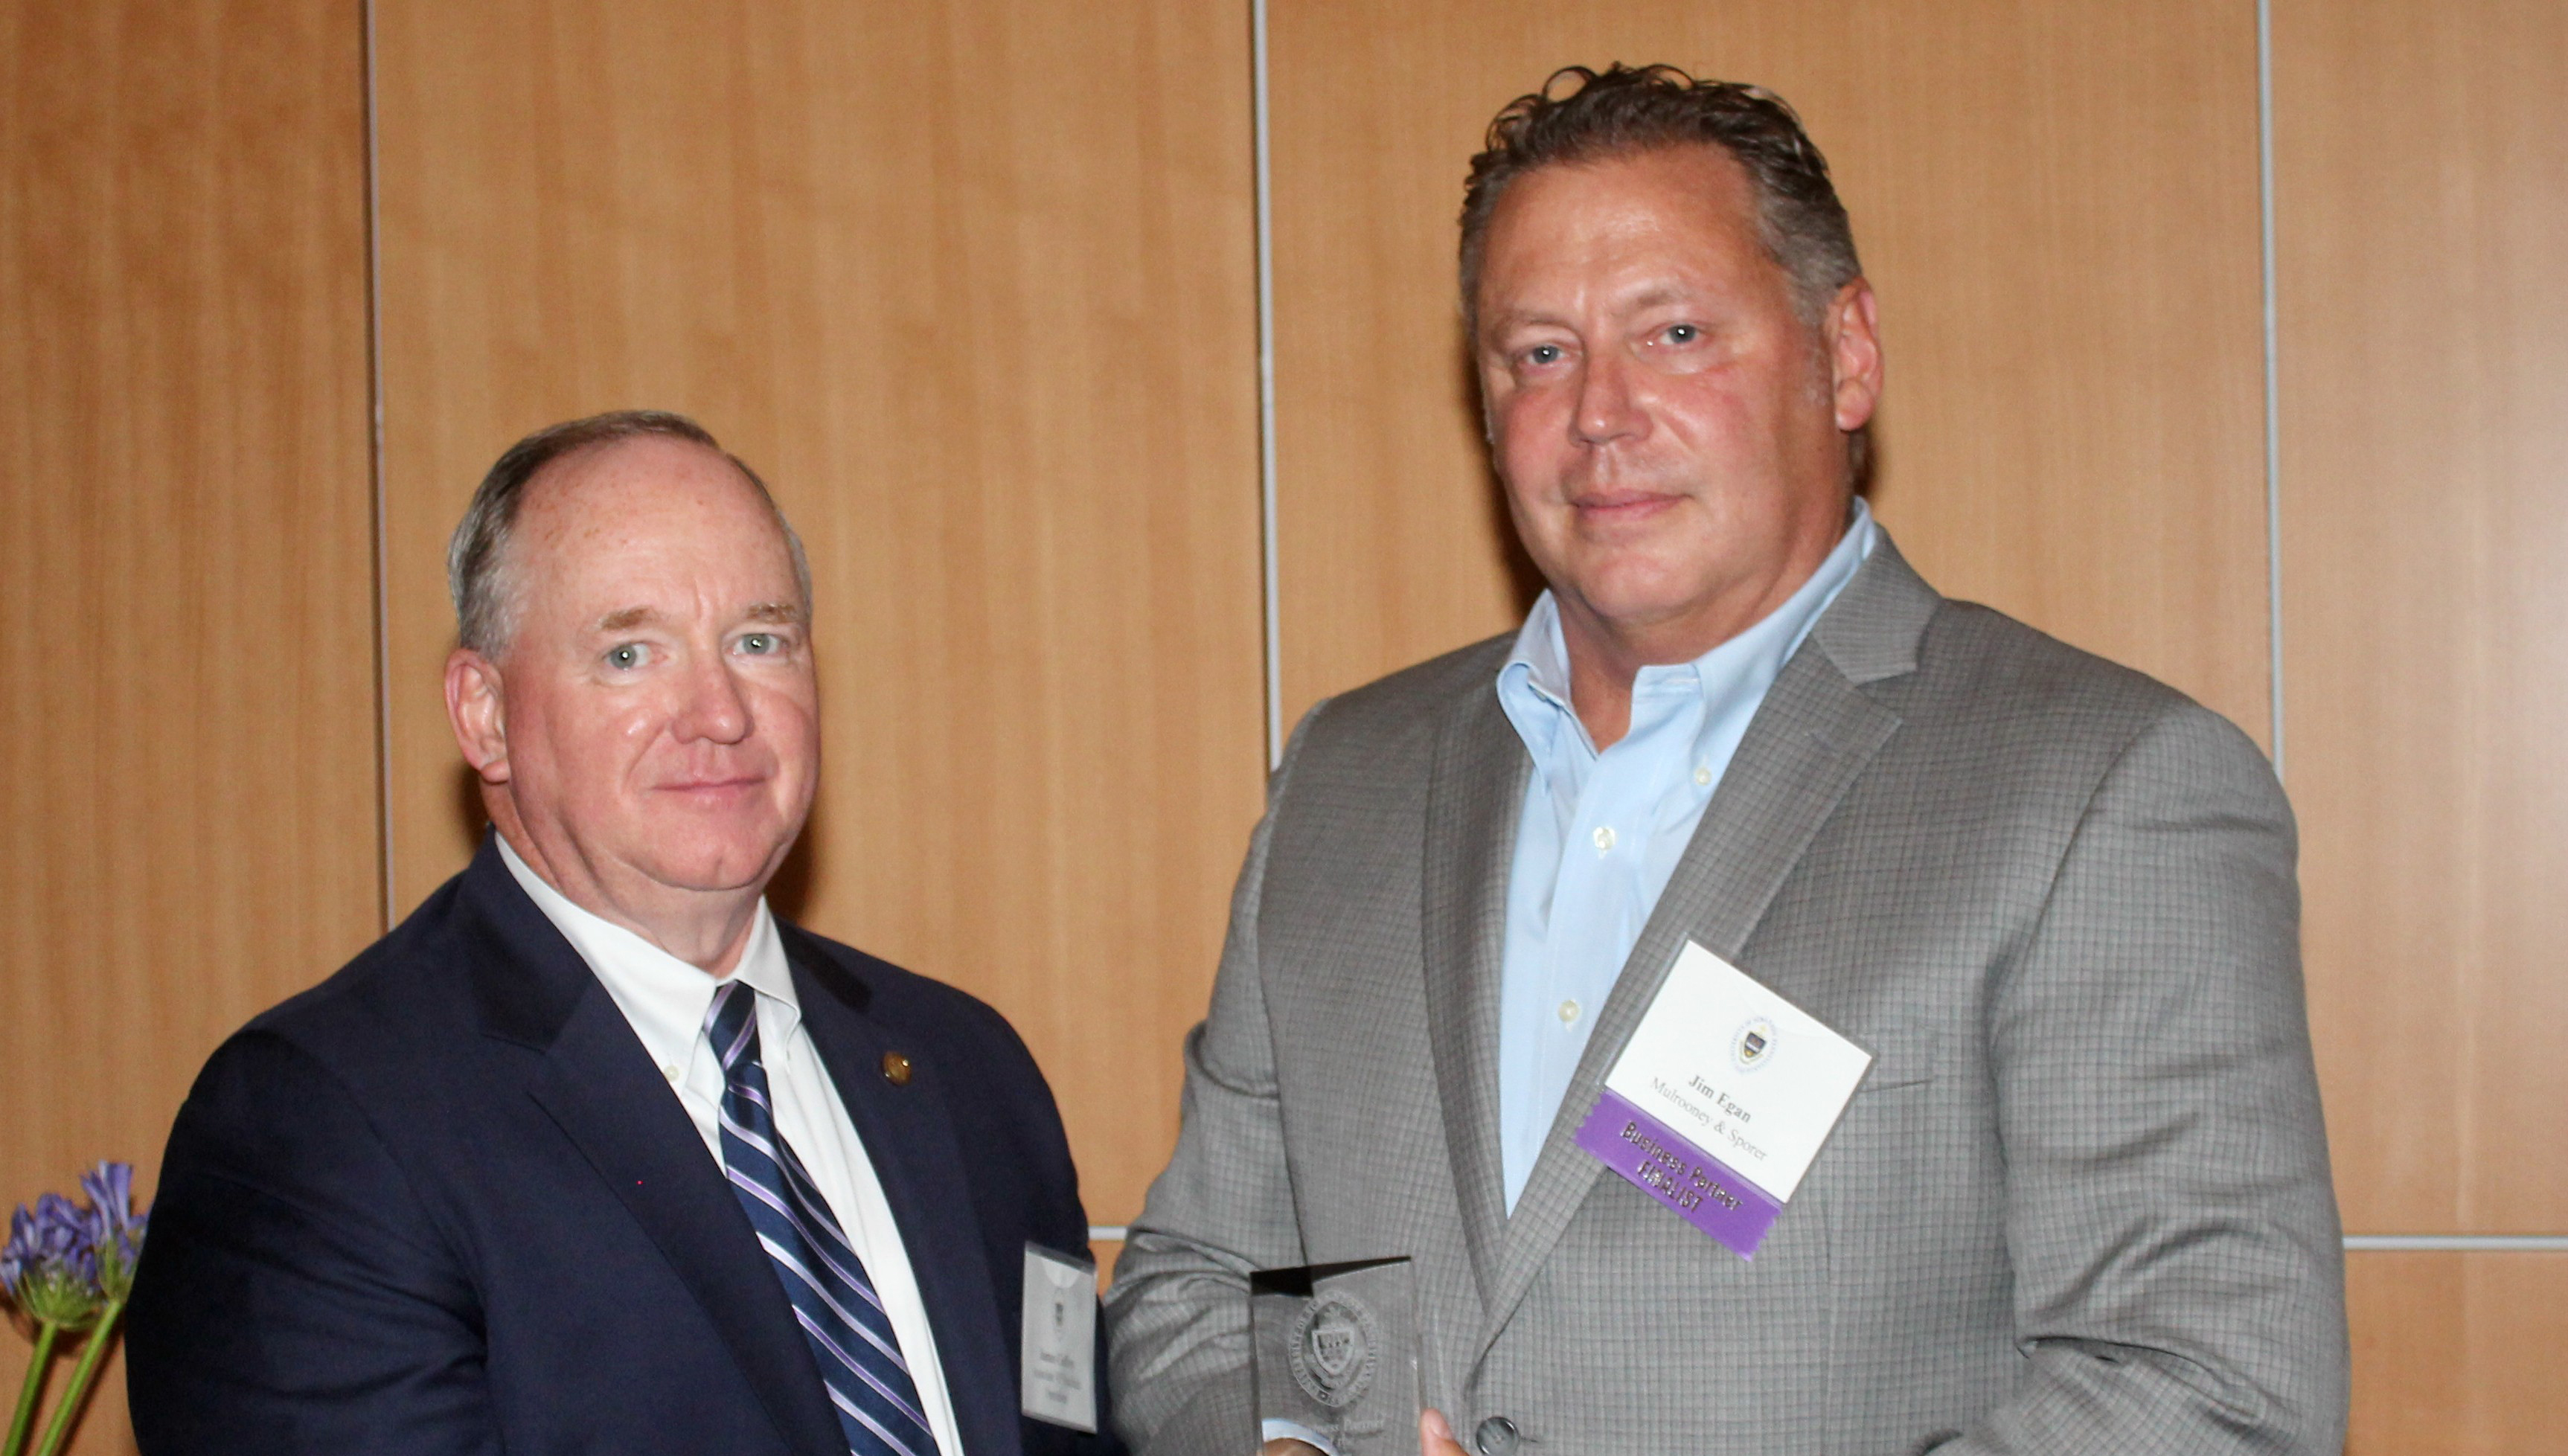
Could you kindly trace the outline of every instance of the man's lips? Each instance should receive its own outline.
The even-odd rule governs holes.
[[[1568,504],[1584,519],[1601,523],[1610,523],[1642,519],[1679,504],[1685,497],[1673,493],[1628,489],[1589,490],[1569,500]]]
[[[732,775],[720,777],[694,778],[664,782],[655,786],[657,791],[679,794],[683,796],[716,798],[752,790],[764,786],[766,779],[765,775]]]

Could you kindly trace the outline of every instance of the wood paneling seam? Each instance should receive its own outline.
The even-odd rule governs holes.
[[[2279,375],[2278,257],[2275,180],[2275,128],[2271,33],[2271,0],[2256,0],[2259,154],[2260,250],[2263,342],[2264,437],[2267,516],[2269,669],[2269,707],[2271,759],[2278,781],[2284,780],[2286,751],[2283,641],[2281,482],[2281,401]]]
[[[369,391],[369,466],[374,575],[373,590],[376,686],[378,877],[383,929],[388,933],[397,921],[393,852],[391,733],[392,729],[389,539],[385,471],[385,404],[382,338],[381,219],[379,177],[375,4],[362,0],[360,7],[364,111],[367,300],[366,325]]]
[[[1272,268],[1272,214],[1267,0],[1252,0],[1252,131],[1256,241],[1255,262],[1259,396],[1263,655],[1267,753],[1270,772],[1280,764],[1285,742],[1283,722],[1278,527],[1278,503]]]

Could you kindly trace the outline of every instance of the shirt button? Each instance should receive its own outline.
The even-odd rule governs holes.
[[[1616,841],[1614,830],[1609,826],[1598,826],[1592,836],[1596,848],[1600,854],[1611,851]]]
[[[1557,1013],[1560,1019],[1564,1024],[1575,1023],[1581,1013],[1581,1008],[1575,1000],[1564,1000],[1560,1005]]]
[[[666,1078],[673,1083],[678,1079],[680,1074],[679,1068],[674,1065],[664,1065],[662,1069]]]
[[[1713,780],[1713,774],[1708,765],[1699,765],[1694,772],[1694,780],[1698,786],[1710,786]]]

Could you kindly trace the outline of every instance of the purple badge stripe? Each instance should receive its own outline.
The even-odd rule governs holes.
[[[1779,1214],[1783,1205],[1659,1120],[1608,1088],[1574,1137],[1578,1145],[1684,1219],[1744,1259],[1751,1259]]]

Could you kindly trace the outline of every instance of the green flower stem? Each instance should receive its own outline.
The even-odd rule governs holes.
[[[60,1326],[56,1321],[39,1321],[35,1347],[30,1359],[17,1406],[5,1440],[0,1442],[0,1456],[19,1456],[31,1427]]]
[[[115,1334],[115,1325],[124,1306],[124,1300],[112,1300],[107,1303],[89,1336],[69,1386],[60,1401],[45,1433],[35,1450],[35,1456],[58,1456],[67,1442]]]

